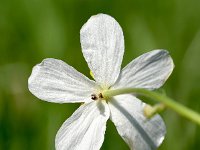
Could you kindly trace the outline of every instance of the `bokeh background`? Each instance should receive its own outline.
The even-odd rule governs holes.
[[[200,39],[200,0],[194,0],[123,0],[119,1],[113,0],[0,0],[0,150],[54,150],[54,141],[56,133],[63,122],[78,108],[80,104],[54,104],[41,101],[31,94],[28,90],[27,85],[27,81],[33,66],[40,62],[45,58],[51,57],[63,60],[74,67],[89,77],[89,70],[85,61],[82,55],[79,39],[79,32],[81,27],[87,20],[92,15],[100,13],[106,13],[112,16],[119,22],[123,29],[125,38],[125,45],[126,49],[123,62],[123,67],[134,58],[153,49],[163,48],[168,50],[173,58],[176,67],[173,73],[163,88],[168,95],[183,104],[199,112],[200,112]],[[162,145],[158,150],[195,150],[200,149],[200,127],[189,121],[181,117],[171,110],[167,110],[161,113],[166,123],[167,129],[167,135]],[[125,143],[118,134],[112,122],[109,120],[102,150],[129,150]]]

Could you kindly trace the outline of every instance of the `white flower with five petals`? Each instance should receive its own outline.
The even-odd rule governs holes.
[[[143,109],[146,104],[142,102],[133,95],[129,94],[120,95],[109,98],[104,98],[101,91],[122,88],[143,88],[151,90],[156,89],[162,86],[173,70],[173,62],[170,56],[166,50],[154,50],[144,54],[130,62],[126,67],[120,70],[124,51],[124,39],[122,29],[116,20],[110,16],[103,14],[99,14],[90,18],[80,31],[82,51],[90,69],[94,76],[95,81],[91,80],[64,62],[60,60],[49,58],[45,59],[39,64],[34,67],[31,75],[28,81],[29,90],[38,98],[49,102],[62,103],[66,103],[85,102],[73,114],[72,116],[65,121],[59,130],[56,136],[55,143],[57,150],[98,150],[102,145],[106,128],[106,123],[109,118],[115,125],[118,132],[131,149],[138,150],[147,150],[156,149],[163,141],[166,131],[165,125],[162,119],[159,115],[155,115],[151,119],[147,119],[143,113]]]

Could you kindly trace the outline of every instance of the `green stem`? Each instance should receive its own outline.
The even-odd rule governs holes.
[[[145,90],[147,89],[130,88],[125,88],[123,89],[109,90],[102,92],[103,97],[111,97],[122,94],[134,93],[137,94],[142,95],[149,98],[160,102],[164,104],[165,106],[170,108],[179,114],[196,123],[199,125],[200,125],[200,114],[186,107],[179,103],[164,95],[157,93],[153,91]]]

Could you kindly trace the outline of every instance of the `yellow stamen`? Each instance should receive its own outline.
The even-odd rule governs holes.
[[[153,105],[155,106],[145,105],[143,112],[144,110],[144,115],[148,118],[150,118],[154,116],[156,114],[164,110],[165,109],[165,105],[161,103],[155,105]]]
[[[94,76],[91,70],[90,73],[90,74],[93,79],[94,79]]]

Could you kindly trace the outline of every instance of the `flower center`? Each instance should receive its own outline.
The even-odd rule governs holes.
[[[91,97],[92,100],[96,100],[103,99],[103,97],[102,93],[97,94],[99,95],[95,94],[92,94]]]

